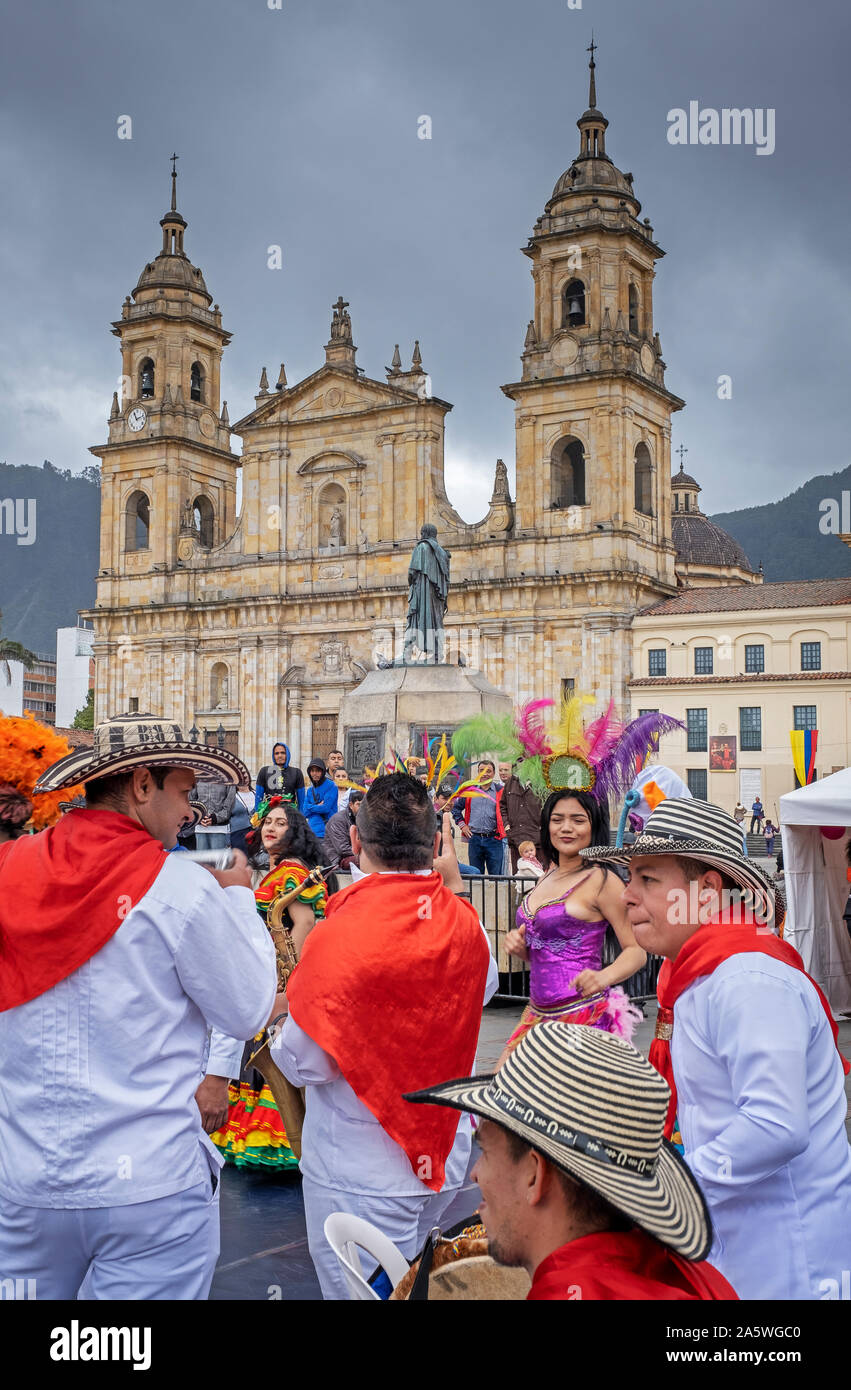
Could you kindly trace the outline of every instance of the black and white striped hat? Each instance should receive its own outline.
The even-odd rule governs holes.
[[[711,1245],[711,1224],[703,1194],[687,1166],[663,1133],[671,1093],[665,1080],[633,1046],[621,1038],[581,1024],[542,1021],[527,1032],[495,1074],[455,1080],[405,1096],[406,1100],[454,1107],[494,1121],[517,1134],[552,1163],[602,1197],[625,1216],[686,1259],[704,1260]]]
[[[742,826],[729,814],[715,805],[693,798],[672,798],[661,801],[648,818],[641,833],[637,834],[632,844],[617,848],[598,846],[580,850],[581,857],[588,862],[628,864],[632,858],[656,855],[677,855],[697,860],[724,873],[743,891],[742,907],[759,923],[771,927],[776,917],[782,916],[783,906],[768,874],[744,854]]]
[[[57,791],[64,788],[129,771],[138,766],[179,767],[192,770],[207,781],[237,784],[248,777],[248,770],[238,757],[225,750],[185,741],[179,725],[148,714],[130,714],[116,717],[96,726],[92,747],[78,748],[55,763],[43,773],[32,794]]]

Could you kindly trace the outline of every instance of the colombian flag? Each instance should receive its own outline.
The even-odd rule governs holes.
[[[818,730],[796,730],[790,731],[790,737],[794,767],[800,785],[809,785],[812,781],[814,772],[818,737]]]

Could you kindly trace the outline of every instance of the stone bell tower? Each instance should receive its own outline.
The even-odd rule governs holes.
[[[620,172],[606,151],[607,120],[597,106],[594,50],[592,40],[588,108],[578,120],[580,150],[558,182],[524,249],[532,264],[534,315],[528,325],[522,357],[522,380],[502,388],[516,404],[516,533],[572,538],[570,565],[574,571],[601,567],[638,577],[641,582],[667,589],[675,585],[670,509],[670,418],[685,403],[666,389],[660,341],[654,325],[652,295],[656,261],[664,255],[648,219],[639,222],[641,207],[633,189],[633,174]]]
[[[157,255],[147,263],[112,330],[121,345],[121,393],[113,394],[108,442],[90,450],[102,460],[102,508],[98,608],[120,601],[112,581],[134,577],[133,603],[153,598],[153,576],[179,563],[181,546],[211,550],[232,534],[236,519],[236,456],[232,454],[226,403],[220,401],[221,355],[231,336],[223,327],[219,307],[208,293],[201,270],[190,262],[183,246],[187,223],[177,208],[175,155],[172,159],[171,206],[161,220],[162,245]],[[131,596],[122,588],[123,603]]]

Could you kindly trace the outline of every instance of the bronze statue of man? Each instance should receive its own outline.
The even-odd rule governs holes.
[[[420,532],[421,539],[414,548],[408,571],[409,594],[402,664],[409,664],[413,647],[425,654],[425,659],[436,664],[444,661],[445,643],[444,619],[447,608],[449,585],[450,555],[437,541],[437,529],[433,524],[424,523]]]

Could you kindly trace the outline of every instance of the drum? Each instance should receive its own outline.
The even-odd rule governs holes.
[[[488,1253],[487,1239],[482,1224],[467,1225],[456,1238],[443,1237],[433,1233],[422,1255],[412,1266],[390,1295],[390,1300],[524,1301],[532,1284],[526,1270],[498,1265]],[[427,1266],[427,1284],[424,1277],[426,1269],[420,1269],[424,1262]]]

